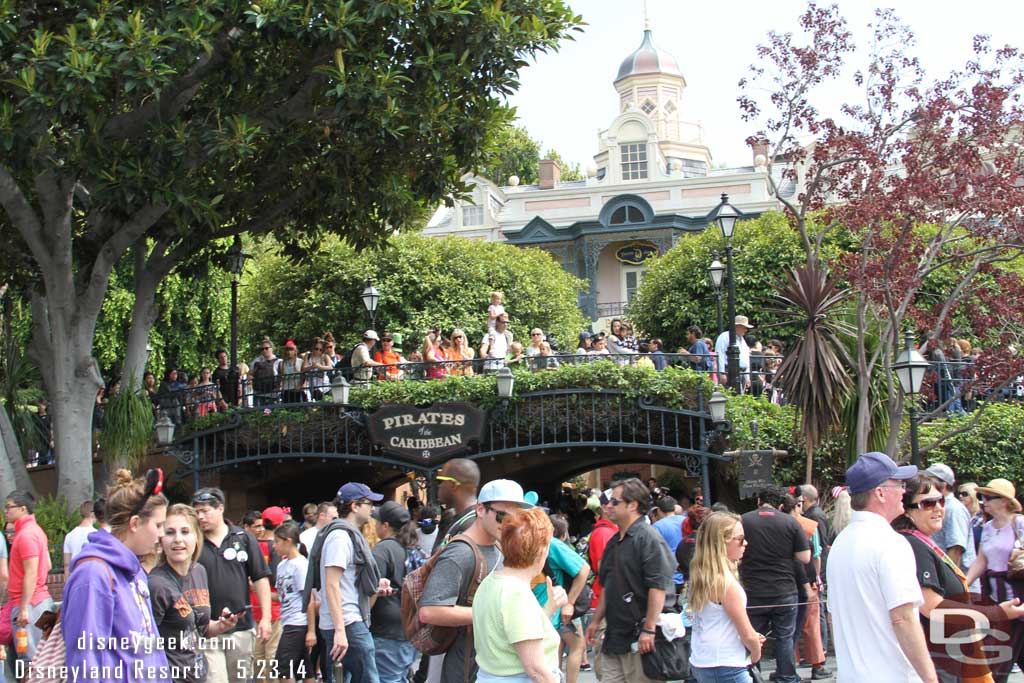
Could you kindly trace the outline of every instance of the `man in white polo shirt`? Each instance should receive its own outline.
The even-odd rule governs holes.
[[[860,456],[846,474],[846,482],[854,512],[850,522],[833,543],[827,568],[829,595],[828,607],[833,616],[837,662],[837,683],[936,683],[937,679],[918,614],[918,607],[924,600],[917,579],[914,555],[908,542],[890,527],[890,522],[904,512],[902,498],[906,481],[917,474],[916,466],[899,466],[883,453],[871,452]]]

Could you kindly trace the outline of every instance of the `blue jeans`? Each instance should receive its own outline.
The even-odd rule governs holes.
[[[710,667],[704,668],[692,667],[691,672],[695,676],[697,683],[750,683],[752,679],[746,667],[737,667],[721,666],[719,667]]]
[[[348,648],[341,662],[349,683],[380,683],[376,661],[374,642],[364,622],[355,622],[345,626]],[[330,651],[334,645],[335,630],[320,630],[325,642],[324,650],[321,654],[321,673],[324,683],[346,683],[334,680],[334,663],[330,658]]]
[[[794,650],[797,615],[798,594],[794,593],[785,596],[766,598],[749,597],[747,606],[748,616],[755,631],[775,640],[775,651],[777,683],[800,683],[801,679],[797,676]],[[759,608],[759,605],[792,605],[794,606]]]
[[[416,658],[417,650],[409,641],[392,639],[374,636],[374,642],[376,653],[376,661],[380,683],[406,683],[409,671]]]

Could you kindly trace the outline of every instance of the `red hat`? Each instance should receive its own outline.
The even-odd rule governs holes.
[[[298,349],[294,341],[290,339],[285,342],[284,348]]]
[[[265,525],[268,523],[274,527],[281,525],[286,520],[286,511],[284,508],[277,506],[272,506],[263,510],[262,515]]]

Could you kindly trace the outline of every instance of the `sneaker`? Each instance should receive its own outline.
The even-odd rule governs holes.
[[[827,669],[823,666],[819,666],[817,667],[813,667],[811,673],[811,679],[814,680],[829,679],[833,676],[832,672]]]
[[[592,669],[591,665],[588,663],[582,663],[580,667],[580,671],[591,671]]]

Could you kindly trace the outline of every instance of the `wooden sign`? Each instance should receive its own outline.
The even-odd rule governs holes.
[[[484,413],[474,406],[464,403],[438,403],[423,409],[412,406],[391,404],[383,406],[368,417],[367,428],[373,443],[385,452],[422,461],[446,458],[467,450],[472,442],[481,440],[484,424]]]

